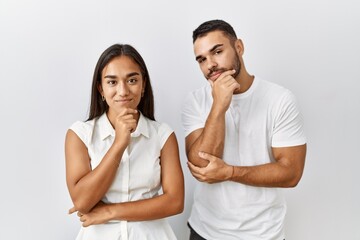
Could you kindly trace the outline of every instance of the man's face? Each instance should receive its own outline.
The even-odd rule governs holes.
[[[225,71],[233,69],[237,71],[233,74],[234,79],[239,75],[241,68],[241,64],[239,54],[236,50],[235,44],[231,42],[229,38],[220,31],[213,31],[204,36],[197,38],[194,44],[194,51],[196,60],[199,64],[200,68],[204,75],[207,80],[216,81],[220,74]]]

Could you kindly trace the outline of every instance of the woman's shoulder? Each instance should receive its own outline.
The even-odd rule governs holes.
[[[174,131],[167,123],[153,120],[147,119],[148,125],[149,134],[150,138],[156,138],[159,143],[161,148],[162,148],[169,137]]]
[[[72,124],[69,128],[69,130],[71,130],[87,145],[90,139],[91,139],[91,135],[93,134],[95,123],[96,125],[96,119],[91,119],[93,120],[81,121],[77,121]]]
[[[166,130],[171,131],[172,131],[172,129],[168,123],[167,125],[167,123],[155,120],[153,120],[146,118],[147,123],[149,128],[150,128],[150,130],[156,131],[158,133]]]
[[[80,130],[84,131],[93,129],[94,126],[96,121],[95,119],[91,119],[93,120],[81,121],[79,120],[74,122],[69,128],[69,129],[73,130],[77,131],[75,130]]]

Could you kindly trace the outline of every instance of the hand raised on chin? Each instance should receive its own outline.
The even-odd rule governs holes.
[[[130,108],[123,108],[118,114],[115,119],[114,125],[115,131],[115,142],[120,144],[123,145],[123,144],[127,146],[129,144],[130,140],[130,134],[136,130],[138,117],[138,111],[134,109]]]
[[[231,102],[232,98],[232,96],[235,90],[240,88],[240,85],[231,74],[234,74],[235,70],[227,70],[229,71],[222,72],[219,76],[215,81],[209,80],[209,82],[212,88],[213,104],[220,109],[224,110],[225,112],[228,108]]]

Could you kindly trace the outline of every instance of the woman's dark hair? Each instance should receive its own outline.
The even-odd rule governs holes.
[[[211,20],[201,24],[200,26],[193,31],[193,43],[195,42],[197,38],[201,37],[211,32],[218,30],[223,32],[231,41],[235,41],[237,38],[237,36],[232,26],[228,23],[222,20]]]
[[[136,49],[130,45],[126,44],[114,44],[105,50],[100,57],[95,68],[93,78],[91,93],[91,99],[89,115],[87,121],[95,118],[100,116],[109,109],[108,108],[107,102],[102,100],[102,97],[98,90],[98,86],[101,82],[102,71],[109,62],[116,57],[125,56],[129,57],[139,65],[145,86],[144,94],[140,101],[138,106],[138,110],[146,117],[152,120],[155,120],[154,115],[154,101],[152,89],[150,81],[150,77],[145,63],[143,59]]]

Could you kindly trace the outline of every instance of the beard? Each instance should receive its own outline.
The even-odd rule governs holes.
[[[233,62],[233,68],[235,71],[236,72],[232,75],[236,80],[236,77],[240,74],[241,68],[241,63],[240,59],[238,55],[235,55]]]
[[[210,77],[213,73],[214,72],[219,72],[217,71],[224,72],[230,70],[235,70],[235,73],[231,75],[232,77],[236,79],[236,77],[240,74],[241,68],[241,63],[240,59],[238,55],[235,55],[233,59],[231,68],[215,68],[217,67],[212,68],[208,74],[207,73],[206,79],[210,79]]]

